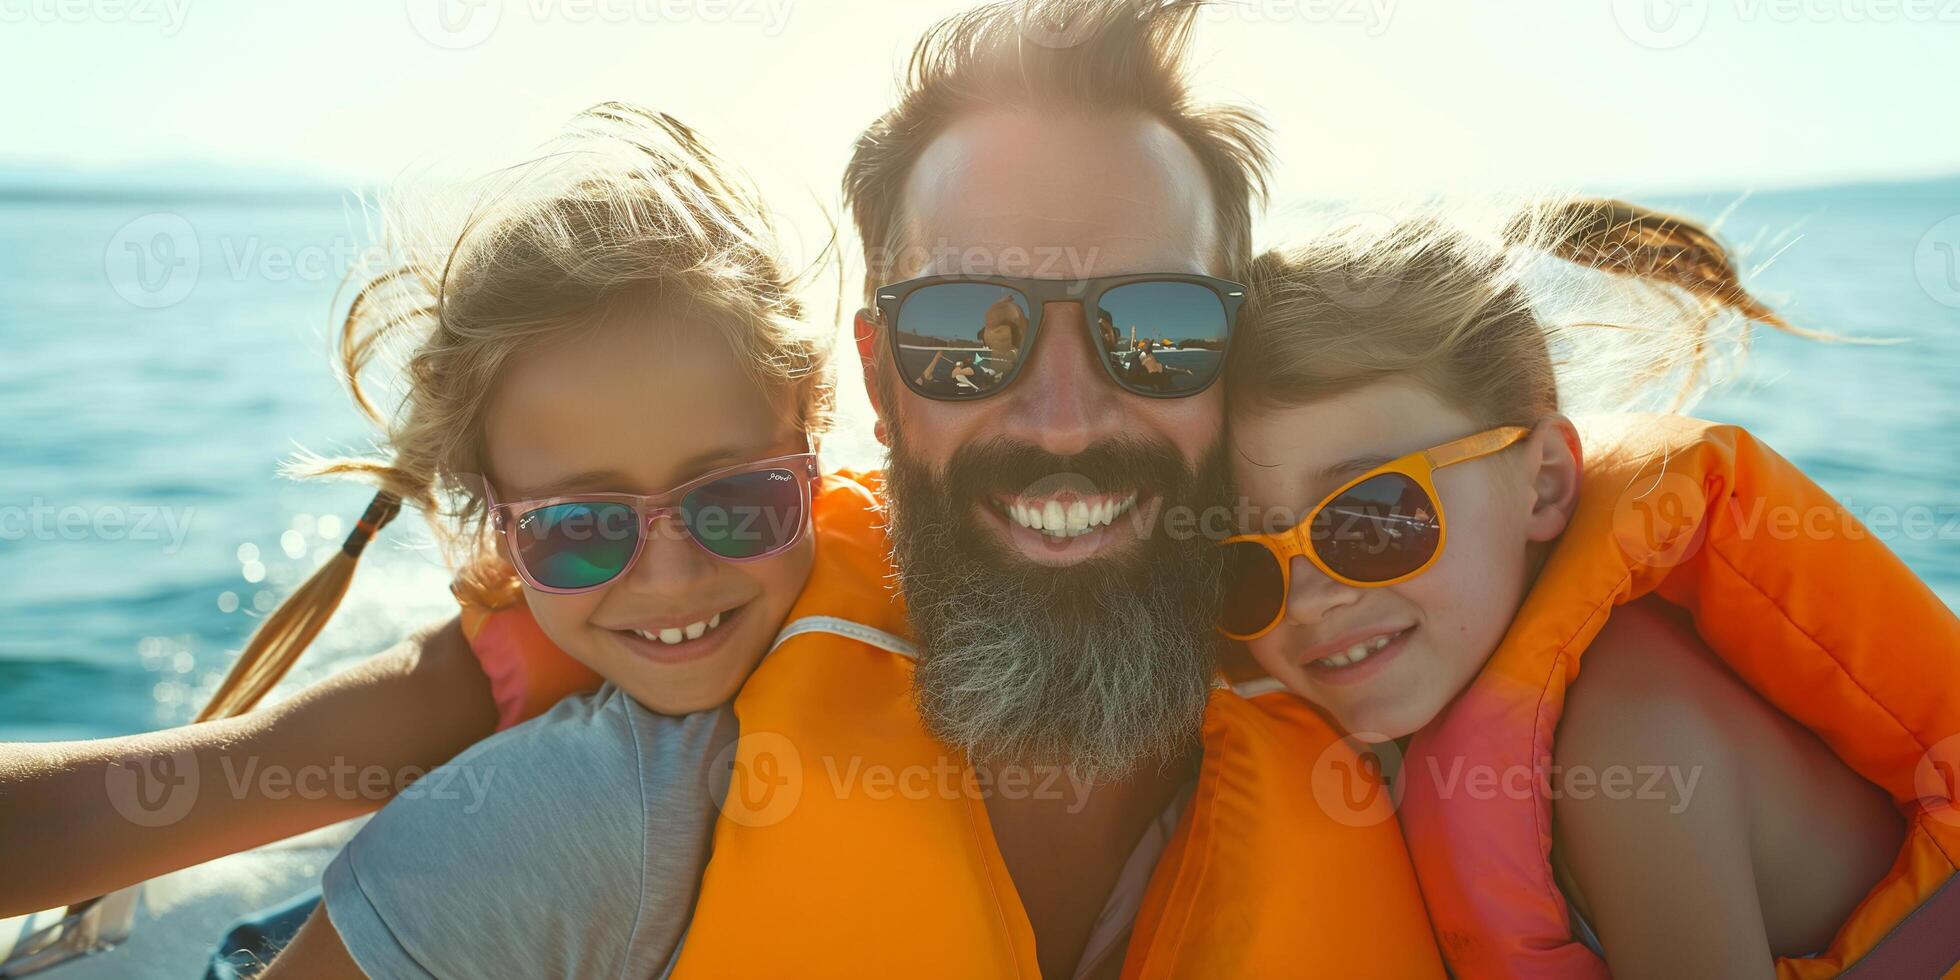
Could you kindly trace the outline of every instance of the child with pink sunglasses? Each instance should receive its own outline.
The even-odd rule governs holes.
[[[829,332],[806,322],[757,194],[678,120],[631,106],[605,103],[580,115],[550,154],[485,191],[457,234],[432,250],[398,239],[404,259],[370,278],[354,299],[340,340],[344,374],[360,408],[384,430],[387,458],[307,460],[306,473],[367,479],[380,490],[342,549],[264,622],[197,723],[181,729],[95,742],[0,746],[1,917],[77,902],[174,870],[376,809],[411,780],[488,735],[552,708],[556,731],[614,747],[649,746],[682,764],[655,774],[622,763],[621,777],[665,780],[652,794],[675,863],[699,864],[713,815],[706,764],[736,733],[727,703],[770,646],[812,570],[823,513],[861,513],[875,506],[870,486],[845,476],[821,476],[813,446],[831,408]],[[334,612],[363,549],[405,503],[423,510],[452,558],[463,619],[264,708],[253,711]],[[405,774],[372,792],[263,798],[206,792],[180,821],[134,829],[104,800],[103,782],[116,767],[194,764],[219,786],[222,764],[248,759],[262,766],[350,765]],[[372,405],[360,381],[383,350],[409,348],[399,407],[385,414]],[[670,948],[687,917],[676,913],[635,949]],[[366,952],[362,963],[386,973],[390,951]],[[497,616],[522,602],[531,616]]]

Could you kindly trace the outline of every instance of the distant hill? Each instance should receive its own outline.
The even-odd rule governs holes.
[[[1634,195],[1635,199],[1649,201],[1686,201],[1743,197],[1779,201],[1799,201],[1809,198],[1827,198],[1839,204],[1855,204],[1861,200],[1894,202],[1905,200],[1924,200],[1946,203],[1949,210],[1960,205],[1960,173],[1939,176],[1908,179],[1851,181],[1748,190],[1740,188],[1717,188],[1702,190],[1678,190]]]
[[[75,201],[214,202],[233,201],[331,204],[367,188],[351,182],[339,183],[329,177],[187,162],[164,162],[152,165],[90,168],[37,163],[0,163],[0,201]]]

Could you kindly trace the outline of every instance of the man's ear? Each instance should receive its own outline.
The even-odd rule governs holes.
[[[874,434],[881,445],[889,446],[885,419],[888,408],[882,403],[878,373],[878,335],[880,327],[876,314],[870,308],[861,308],[856,314],[854,322],[854,340],[860,359],[864,385],[870,403],[877,417],[874,427]]]
[[[1565,415],[1555,414],[1538,423],[1526,440],[1525,449],[1531,462],[1532,509],[1527,519],[1526,527],[1528,540],[1536,542],[1552,541],[1562,534],[1577,507],[1583,477],[1583,449],[1575,426]]]

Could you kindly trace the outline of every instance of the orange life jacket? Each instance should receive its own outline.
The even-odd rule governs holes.
[[[1460,980],[1608,977],[1604,962],[1572,938],[1567,905],[1553,877],[1547,773],[1566,689],[1579,672],[1584,652],[1617,606],[1652,595],[1686,610],[1703,641],[1763,698],[1817,734],[1851,768],[1889,793],[1909,825],[1898,859],[1819,956],[1778,961],[1779,978],[1942,976],[1960,960],[1960,813],[1954,803],[1960,756],[1960,620],[1872,534],[1794,467],[1739,428],[1679,418],[1634,418],[1588,427],[1585,481],[1578,509],[1505,637],[1476,680],[1412,741],[1403,772],[1444,771],[1461,762],[1497,773],[1526,772],[1522,792],[1449,792],[1438,779],[1405,778],[1400,815],[1446,959]]]
[[[735,699],[740,727],[709,863],[676,970],[678,977],[829,976],[1039,977],[1033,931],[992,835],[977,780],[961,756],[926,733],[913,703],[911,650],[902,604],[892,589],[877,477],[827,479],[815,509],[816,565],[776,644]],[[1316,760],[1353,763],[1353,756],[1328,724],[1290,694],[1275,692],[1246,697],[1222,685],[1212,696],[1203,727],[1204,754],[1197,785],[1147,887],[1126,954],[1123,977],[1325,976],[1442,977],[1442,967],[1404,846],[1383,794],[1367,820],[1321,806],[1307,773]],[[527,615],[520,606],[495,616]]]

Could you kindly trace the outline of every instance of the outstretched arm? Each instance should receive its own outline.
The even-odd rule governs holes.
[[[944,351],[936,351],[927,365],[918,376],[917,383],[924,384],[929,380],[944,358]]]
[[[490,685],[455,619],[276,703],[235,718],[126,737],[74,742],[0,744],[0,868],[0,917],[56,907],[374,810],[410,781],[496,730],[497,712]],[[175,810],[187,792],[192,799],[180,815]]]

